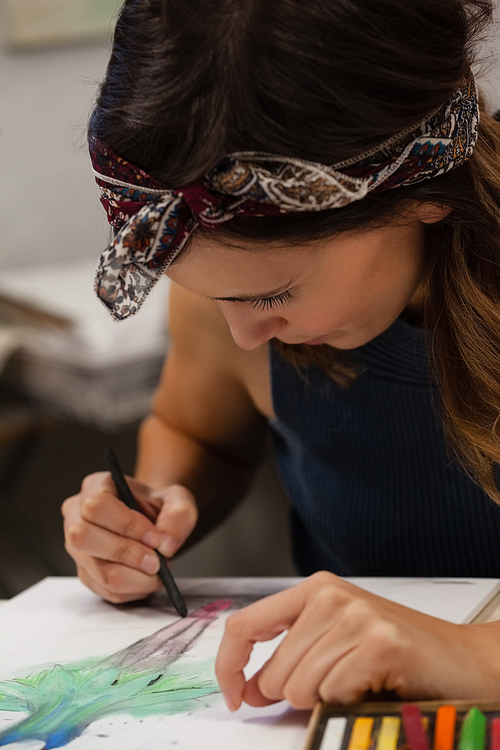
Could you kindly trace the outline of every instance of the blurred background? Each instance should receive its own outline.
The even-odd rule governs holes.
[[[47,575],[73,575],[74,565],[64,550],[60,506],[65,497],[77,492],[84,475],[103,468],[102,450],[112,444],[126,472],[133,473],[136,429],[147,410],[168,344],[167,302],[168,279],[158,285],[137,317],[117,325],[93,296],[93,269],[108,237],[108,227],[91,170],[86,147],[86,123],[108,59],[117,0],[0,0],[0,543],[0,598],[11,596]],[[267,461],[247,499],[223,527],[173,563],[177,575],[293,575],[288,548],[286,504],[279,491],[272,467]]]
[[[168,344],[168,280],[157,286],[138,317],[116,325],[92,294],[93,270],[108,236],[108,228],[91,171],[85,143],[86,124],[109,54],[117,0],[0,0],[0,555],[0,598],[8,598],[47,575],[73,575],[75,567],[64,549],[60,505],[64,498],[77,492],[85,474],[103,469],[102,450],[112,444],[127,473],[133,473],[136,427],[147,410]],[[221,528],[173,562],[176,575],[295,575],[289,551],[287,507],[270,460],[265,462],[248,497]],[[500,45],[497,25],[481,48],[477,73],[490,110],[500,108]]]

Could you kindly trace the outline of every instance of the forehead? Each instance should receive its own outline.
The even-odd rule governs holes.
[[[259,243],[242,242],[241,246],[232,246],[204,234],[195,234],[185,252],[167,271],[168,276],[188,290],[206,297],[266,297],[283,290],[293,283],[317,283],[329,276],[352,278],[369,274],[370,270],[391,257],[391,250],[412,246],[417,225],[415,221],[405,224],[389,224],[383,227],[343,233],[328,239],[305,243],[299,246],[274,242],[265,244]]]
[[[166,272],[171,279],[192,292],[209,297],[230,297],[265,296],[276,289],[288,286],[292,281],[307,274],[315,265],[315,257],[322,249],[311,246],[289,247],[281,244],[233,246],[221,243],[201,235],[199,238],[195,236],[184,254]]]

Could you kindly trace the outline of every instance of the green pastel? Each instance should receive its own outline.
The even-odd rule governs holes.
[[[458,750],[484,750],[486,731],[486,716],[478,709],[473,707],[467,713],[463,720],[459,741]]]

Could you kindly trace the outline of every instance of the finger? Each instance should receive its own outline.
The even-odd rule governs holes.
[[[362,699],[368,690],[378,694],[381,690],[396,691],[404,698],[404,669],[415,672],[415,666],[412,661],[411,656],[414,651],[414,643],[404,635],[396,623],[382,620],[371,624],[357,646],[338,660],[327,673],[319,686],[318,693],[323,700],[325,696],[331,696],[332,702],[351,703]]]
[[[100,597],[114,604],[118,604],[142,599],[159,589],[161,585],[159,578],[150,576],[138,577],[130,574],[129,569],[119,570],[120,566],[105,563],[99,561],[85,560],[86,567],[77,564],[77,572],[80,579],[87,587]]]
[[[295,708],[304,709],[312,707],[319,698],[319,687],[328,673],[347,655],[357,649],[377,629],[379,622],[382,630],[385,625],[370,603],[362,599],[352,599],[334,590],[325,590],[311,600],[262,672],[259,682],[260,691],[269,698],[280,696],[287,699]],[[379,645],[372,638],[374,649]]]
[[[261,672],[260,670],[248,680],[244,686],[242,697],[242,701],[254,707],[261,707],[271,705],[279,701],[269,699],[263,696],[258,684]]]
[[[128,596],[127,600],[143,598],[162,587],[159,576],[151,576],[118,564],[87,556],[81,556],[76,561],[78,569],[83,569],[94,583],[108,593],[108,596]]]
[[[256,642],[270,640],[289,628],[301,611],[307,593],[303,583],[292,588],[261,600],[232,615],[227,620],[223,637],[219,649],[215,666],[217,678],[227,704],[232,710],[236,710],[241,704],[245,686],[245,678],[243,669],[248,662],[253,646]],[[261,695],[261,699],[265,700],[266,696]]]
[[[155,499],[160,498],[161,505],[156,522],[156,528],[160,535],[159,551],[168,558],[173,556],[193,531],[198,519],[198,511],[195,499],[191,492],[183,486],[174,485],[158,493],[152,493]]]
[[[385,670],[380,663],[375,670],[371,653],[361,646],[345,656],[335,663],[318,686],[318,697],[323,700],[349,705],[361,701],[368,691],[379,692],[383,689],[386,678]]]
[[[298,659],[299,649],[292,648],[291,656],[293,660],[289,666],[289,676],[284,679],[283,672],[272,663],[265,665],[258,676],[259,691],[266,696],[278,692],[281,698],[287,700],[295,709],[305,709],[312,708],[320,697],[320,686],[328,675],[347,654],[351,653],[351,649],[356,647],[357,639],[348,642],[343,638],[341,644],[335,641],[335,632],[329,631],[316,641],[310,649],[304,649]]]
[[[157,554],[150,548],[131,539],[114,533],[81,519],[74,523],[69,523],[65,530],[66,547],[69,554],[73,556],[80,554],[110,562],[118,563],[129,568],[139,570],[149,575],[155,575],[159,569],[159,562]]]
[[[74,508],[79,506],[79,495],[74,495],[64,500],[61,506],[61,513],[64,519],[68,517],[68,516],[72,514]]]
[[[154,494],[151,488],[132,477],[126,475],[125,479],[127,484],[140,508],[140,512],[144,514],[150,520],[155,523],[161,504],[155,499]],[[113,489],[112,494],[115,496],[119,496],[116,486],[113,481]]]
[[[109,472],[98,472],[86,476],[82,482],[81,491],[76,497],[81,500],[103,492],[117,498],[118,494],[116,486]],[[154,523],[157,515],[158,509],[151,500],[151,489],[132,477],[127,476],[126,481],[130,489],[142,512]]]
[[[345,651],[351,649],[359,636],[358,630],[363,628],[368,615],[369,605],[362,600],[353,599],[351,594],[338,585],[335,577],[331,576],[325,581],[319,581],[318,586],[311,578],[306,603],[287,634],[265,666],[261,669],[258,683],[261,694],[271,700],[279,700],[285,698],[297,708],[309,708],[317,698],[317,687],[326,674],[329,664],[341,657]]]
[[[93,525],[109,530],[119,536],[137,540],[150,547],[157,548],[161,542],[161,538],[154,523],[141,513],[129,508],[117,498],[108,492],[100,492],[83,499],[80,511],[82,519]]]

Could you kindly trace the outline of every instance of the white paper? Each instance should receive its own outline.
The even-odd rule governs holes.
[[[0,697],[5,681],[40,673],[45,668],[58,664],[62,666],[94,657],[107,657],[156,632],[166,625],[180,620],[159,596],[160,606],[130,605],[118,607],[104,602],[87,590],[76,578],[48,578],[13,599],[0,610]],[[258,747],[269,746],[278,750],[301,750],[304,744],[310,712],[294,712],[286,702],[258,710],[244,705],[235,715],[230,713],[219,695],[206,709],[202,702],[190,711],[171,715],[158,714],[138,719],[128,716],[110,714],[93,722],[74,739],[61,746],[76,750],[163,750],[172,746],[177,750],[234,750],[254,750]],[[215,656],[222,634],[226,616],[223,612],[216,622],[208,626],[197,644],[183,656],[183,669]],[[276,640],[265,644],[259,644],[246,671],[248,676],[259,668],[275,649]],[[0,712],[0,730],[19,721],[20,714]],[[18,744],[25,750],[38,750],[44,747],[43,742],[30,739],[28,744]],[[242,592],[234,587],[231,596]],[[253,591],[259,590],[254,580]],[[49,699],[52,687],[46,692]],[[202,597],[211,598],[201,591]],[[192,588],[188,580],[185,587]],[[250,595],[244,590],[245,599]]]
[[[471,622],[500,589],[500,580],[484,578],[431,578],[397,577],[388,578],[378,577],[355,577],[347,579],[364,589],[402,605],[415,609],[429,615],[458,624]]]
[[[18,678],[35,677],[49,668],[51,681],[38,691],[51,711],[60,712],[60,707],[49,707],[55,689],[53,678],[72,673],[69,665],[99,658],[109,665],[110,657],[140,640],[150,637],[164,627],[181,622],[161,595],[149,605],[140,604],[113,606],[96,597],[75,578],[48,578],[5,604],[0,611],[0,696],[5,695],[5,685],[19,687]],[[163,687],[158,691],[162,702],[159,711],[139,717],[111,710],[79,728],[75,738],[47,747],[67,747],[73,750],[163,750],[172,746],[176,750],[254,750],[259,747],[277,750],[300,750],[304,745],[309,712],[294,711],[284,702],[262,709],[245,706],[233,715],[227,710],[217,690],[195,700],[188,710],[168,715],[165,710],[173,693]],[[500,582],[469,579],[366,579],[349,579],[376,593],[437,616],[450,615],[447,619],[470,619],[470,613],[500,588]],[[179,586],[188,599],[190,610],[214,599],[237,597],[240,605],[257,596],[270,594],[294,584],[302,579],[227,579],[178,579]],[[215,657],[227,614],[224,610],[207,627],[191,647],[169,666],[182,682],[191,672],[197,681],[203,672],[203,665]],[[257,645],[245,673],[247,677],[256,671],[273,652],[279,639]],[[76,680],[69,688],[63,687],[61,701],[68,704],[70,713],[81,701],[80,682],[82,671],[75,667]],[[17,724],[23,717],[17,710],[0,711],[0,746],[2,731]],[[112,683],[105,682],[104,688],[99,687],[89,697],[92,707],[104,705]],[[38,750],[44,747],[44,740],[32,736],[22,743],[5,745],[25,750]],[[145,677],[149,685],[161,684],[156,665]],[[107,674],[105,666],[92,673],[95,680],[105,679]],[[141,678],[149,663],[141,657]],[[63,720],[63,728],[72,725],[70,720]],[[169,632],[168,643],[175,641]]]
[[[487,578],[429,578],[407,577],[347,577],[346,580],[372,593],[429,615],[458,624],[471,622],[500,589],[500,580]],[[269,595],[300,582],[303,578],[253,578],[185,579],[182,584],[187,592],[202,591],[208,595],[219,595],[223,592],[236,594],[244,591],[250,594]]]

